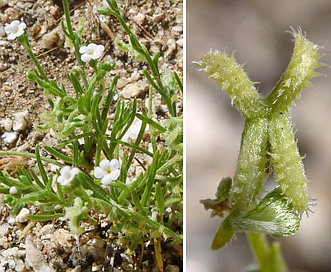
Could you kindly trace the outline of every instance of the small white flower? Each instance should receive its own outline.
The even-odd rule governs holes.
[[[95,168],[94,172],[94,176],[97,178],[101,179],[101,183],[107,185],[111,183],[112,181],[117,179],[120,175],[120,165],[118,160],[117,159],[113,159],[110,161],[106,159],[105,159],[100,162],[99,166]]]
[[[23,22],[21,23],[20,21],[16,20],[15,20],[11,22],[12,23],[6,25],[5,28],[5,32],[6,32],[8,36],[8,40],[13,40],[20,36],[24,33],[24,29],[26,28],[26,24]]]
[[[91,43],[87,46],[82,46],[79,51],[82,55],[81,57],[82,61],[87,62],[88,62],[92,59],[95,60],[99,58],[100,58],[103,53],[104,49],[104,46],[102,45],[97,45],[93,43]]]
[[[75,167],[73,168],[72,168],[69,166],[64,166],[60,171],[60,175],[57,180],[57,182],[61,184],[62,186],[66,186],[70,184],[70,183],[79,172],[79,169]]]

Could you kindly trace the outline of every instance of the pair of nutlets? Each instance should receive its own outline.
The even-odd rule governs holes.
[[[299,227],[301,214],[308,210],[309,198],[306,178],[290,120],[290,109],[295,99],[299,97],[303,88],[310,85],[310,80],[319,74],[314,70],[323,64],[318,61],[322,55],[319,51],[319,47],[306,39],[300,29],[292,32],[295,42],[293,56],[286,70],[277,84],[267,97],[262,97],[244,71],[242,65],[237,64],[233,55],[229,58],[223,53],[211,52],[202,57],[198,64],[230,97],[232,102],[245,120],[239,157],[235,175],[233,181],[229,178],[223,179],[216,194],[217,199],[213,203],[202,201],[206,208],[212,208],[216,214],[221,215],[224,210],[230,213],[223,222],[213,242],[212,249],[222,248],[232,237],[235,231],[259,232],[269,234],[276,237],[288,236],[294,234]],[[272,171],[279,185],[261,200],[264,182]]]

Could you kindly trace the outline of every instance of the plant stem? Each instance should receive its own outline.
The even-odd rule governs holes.
[[[278,272],[288,272],[288,270],[284,260],[280,251],[279,244],[275,243],[270,246],[268,242],[265,234],[247,232],[247,237],[251,248],[260,266],[260,272],[271,272],[269,271]]]
[[[28,38],[26,31],[23,36],[19,37],[18,38],[19,43],[21,44],[28,53],[30,57],[36,66],[38,71],[40,75],[44,81],[49,82],[49,80],[43,69],[38,60],[34,54],[30,46]]]
[[[67,38],[70,38],[74,45],[76,58],[79,65],[83,70],[85,66],[85,64],[81,59],[79,51],[81,40],[80,42],[80,37],[75,33],[72,27],[70,16],[70,13],[68,0],[64,0],[62,1],[63,5],[64,13],[65,14],[67,30],[70,35],[71,36]],[[81,75],[84,85],[85,89],[89,88],[88,87],[88,84],[85,73],[83,72],[82,71]]]
[[[19,152],[11,151],[0,151],[0,156],[16,156],[28,158],[35,159],[38,157],[34,154],[30,153]],[[40,155],[41,160],[48,163],[53,163],[51,164],[57,165],[61,167],[64,165],[60,162],[59,162],[56,160],[41,156]]]

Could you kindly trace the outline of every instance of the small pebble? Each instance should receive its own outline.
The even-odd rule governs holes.
[[[18,259],[16,259],[15,262],[16,262],[15,265],[15,271],[19,272],[23,272],[26,271],[25,265],[23,261],[24,260]]]
[[[27,215],[31,214],[30,213],[30,212],[27,208],[23,208],[20,212],[16,217],[16,221],[20,223],[27,222],[28,220]]]
[[[126,99],[137,97],[143,93],[148,91],[149,87],[149,84],[145,81],[139,81],[137,82],[131,83],[125,86],[123,90],[120,93],[121,96]]]
[[[1,137],[2,140],[5,145],[8,146],[12,145],[17,139],[18,138],[18,134],[15,132],[5,132]]]
[[[8,1],[6,0],[0,0],[0,8],[2,8],[6,6],[7,4],[8,6]]]
[[[3,251],[2,252],[1,254],[3,257],[16,256],[18,255],[18,247],[13,247],[8,249],[7,249]]]
[[[22,112],[18,112],[14,114],[13,129],[13,130],[17,132],[25,130],[27,128],[29,121],[29,112],[26,110]]]
[[[41,234],[43,235],[50,234],[54,232],[54,229],[53,224],[49,224],[44,226],[43,226],[40,231]]]
[[[0,236],[2,237],[8,234],[9,232],[9,224],[7,223],[3,223],[0,227]]]
[[[81,266],[79,265],[75,267],[71,272],[81,272],[82,270]]]
[[[60,45],[60,39],[58,34],[58,30],[56,29],[54,29],[54,30],[43,35],[41,42],[44,47],[44,48],[48,49],[52,49],[52,48],[57,46]]]
[[[180,39],[176,41],[176,44],[181,47],[183,47],[183,39]]]
[[[44,257],[40,251],[33,245],[32,240],[33,238],[29,235],[26,239],[25,245],[26,249],[26,257],[25,261],[28,268],[32,268],[32,271],[39,272],[55,272],[54,268],[49,267]]]
[[[0,63],[0,72],[2,72],[8,69],[8,64],[6,63]]]
[[[137,138],[142,124],[142,121],[138,118],[136,116],[132,124],[125,134],[124,135],[122,139],[123,141],[128,142],[132,142],[136,141]],[[147,124],[145,131],[147,131],[149,130],[149,126]]]
[[[139,13],[133,17],[133,20],[136,24],[141,25],[144,23],[145,19],[146,18],[144,14],[140,13]]]
[[[7,118],[5,119],[0,120],[0,132],[8,132],[12,130],[13,122],[11,119]]]

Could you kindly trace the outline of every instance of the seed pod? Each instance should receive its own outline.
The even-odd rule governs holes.
[[[263,185],[269,174],[268,168],[269,162],[267,153],[268,131],[268,120],[263,118],[259,118],[256,120],[246,121],[242,137],[242,141],[235,175],[230,198],[230,202],[234,213],[240,214],[244,213],[257,204],[258,198],[263,189]]]
[[[202,57],[200,61],[197,63],[203,71],[204,71],[230,96],[232,102],[244,118],[251,118],[264,113],[265,109],[264,101],[257,91],[254,85],[254,82],[250,81],[247,75],[244,71],[242,65],[238,65],[236,62],[233,54],[229,58],[225,53],[221,53],[218,51],[210,52]]]
[[[280,112],[287,113],[292,105],[294,100],[299,97],[304,87],[310,86],[310,80],[314,77],[321,75],[314,70],[324,64],[318,61],[323,55],[319,51],[320,47],[307,40],[299,28],[297,32],[292,29],[292,34],[295,40],[295,44],[293,54],[290,62],[286,70],[277,84],[267,99],[270,102],[273,112]]]
[[[275,178],[280,185],[283,191],[296,210],[300,213],[302,213],[307,210],[308,202],[309,198],[308,197],[307,179],[305,175],[302,160],[299,154],[296,141],[295,141],[290,122],[285,118],[274,118],[270,120],[269,132],[270,150],[271,162],[273,166]]]

